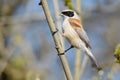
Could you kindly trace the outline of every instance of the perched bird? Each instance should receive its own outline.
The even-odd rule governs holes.
[[[81,49],[79,50],[85,51],[85,52],[89,57],[92,61],[94,65],[95,65],[98,70],[99,70],[101,69],[98,64],[95,57],[94,56],[91,51],[91,47],[90,44],[89,39],[85,31],[86,30],[84,30],[79,17],[75,11],[71,10],[63,10],[61,13],[61,17],[62,15],[64,19],[62,27],[62,36],[66,38],[71,45],[72,46],[65,51],[66,53],[69,49],[74,48]]]

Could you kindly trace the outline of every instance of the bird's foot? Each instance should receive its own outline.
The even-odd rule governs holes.
[[[70,49],[75,48],[71,45],[68,49],[65,50],[65,52],[69,51]]]

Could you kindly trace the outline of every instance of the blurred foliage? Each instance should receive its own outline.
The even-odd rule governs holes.
[[[18,69],[14,67],[11,65],[7,65],[7,66],[4,72],[5,73],[8,80],[24,80],[24,77],[26,73],[26,70],[22,69]]]
[[[72,0],[65,0],[65,4],[64,2],[65,6],[67,6],[68,8],[73,10],[74,9],[72,4]]]
[[[1,16],[0,21],[0,57],[3,58],[5,54],[5,52],[7,49],[7,40],[11,34],[11,30],[12,26],[10,25],[11,23],[11,21],[9,17],[7,17],[13,15],[13,14],[17,8],[18,7],[24,2],[27,2],[27,0],[26,1],[24,0],[0,0],[0,18]]]
[[[15,11],[13,10],[16,10],[18,6],[20,6],[23,2],[24,1],[25,3],[25,0],[5,0],[7,1],[1,0],[0,3],[0,16],[8,16],[13,15],[11,14]],[[26,0],[26,1],[27,1],[28,0]]]
[[[26,76],[26,80],[41,80],[40,77],[40,73],[35,72],[37,73],[33,73],[30,69],[30,72],[29,70]]]
[[[15,67],[16,68],[24,68],[27,63],[25,59],[23,59],[23,56],[18,55],[16,56],[17,55],[13,56],[13,59],[12,57],[10,61],[9,61],[11,65]]]
[[[120,43],[116,48],[115,52],[114,53],[115,59],[116,57],[115,62],[120,63]]]
[[[4,71],[4,73],[6,76],[7,80],[40,80],[40,75],[44,76],[43,75],[47,73],[43,70],[43,72],[41,69],[42,75],[36,67],[32,67],[32,64],[31,67],[27,66],[27,62],[22,56],[18,55],[14,55],[10,60],[7,65]],[[1,79],[4,80],[4,79],[5,78]]]

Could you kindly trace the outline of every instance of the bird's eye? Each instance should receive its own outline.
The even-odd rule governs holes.
[[[73,17],[74,16],[74,12],[70,11],[65,11],[67,12],[63,12],[61,13],[69,17]]]
[[[67,13],[69,17],[73,17],[74,16],[74,12],[70,11],[67,12]]]

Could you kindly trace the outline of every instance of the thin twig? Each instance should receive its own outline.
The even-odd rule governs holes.
[[[111,65],[111,69],[108,73],[107,76],[107,80],[112,80],[114,73],[118,70],[119,66],[119,65],[115,63]]]
[[[80,78],[80,64],[81,58],[81,54],[80,50],[77,49],[76,51],[75,62],[75,67],[74,80],[79,80]]]
[[[82,63],[84,64],[81,64],[80,73],[80,78],[82,75],[84,70],[89,59],[88,56],[85,55]]]
[[[62,27],[59,25],[61,25],[60,18],[60,14],[59,16],[60,12],[59,6],[58,1],[58,0],[53,0],[54,8],[55,13],[54,11],[56,19],[56,20],[55,24],[56,22],[57,29],[58,29],[60,34],[58,34],[60,40],[62,44],[61,44],[63,48],[65,48],[64,44],[64,40],[62,36],[60,35],[62,32]],[[66,80],[65,74],[64,76],[65,80]]]
[[[80,50],[76,50],[75,63],[75,67],[74,80],[79,80],[80,78],[80,67],[81,63],[80,65],[81,59],[81,51]],[[81,5],[80,0],[76,0],[76,9],[79,15],[80,15],[81,9],[80,3]]]
[[[61,26],[60,21],[60,14],[59,16],[60,12],[59,7],[58,0],[53,0],[54,7],[55,11],[56,21],[57,27],[60,28],[61,28],[60,24]],[[62,29],[60,29],[60,30],[61,30]]]
[[[65,73],[67,80],[73,80],[69,67],[68,63],[66,59],[65,55],[60,55],[60,54],[64,52],[64,50],[60,43],[60,40],[57,39],[59,39],[58,36],[59,38],[58,34],[54,34],[53,37],[56,47],[57,51],[58,52],[59,56],[60,59]],[[45,13],[46,18],[48,22],[51,33],[54,33],[56,30],[55,26],[52,19],[48,6],[46,0],[41,0],[41,2],[43,9]]]
[[[76,0],[76,10],[78,13],[80,17],[81,11],[81,0]]]
[[[60,14],[59,16],[60,12],[59,7],[58,0],[53,0],[53,2],[55,10],[56,22],[57,29],[58,29],[60,33],[62,33],[62,29],[60,21]],[[59,34],[59,37],[62,44],[61,44],[64,49],[65,45],[64,47],[64,41],[63,37]]]

